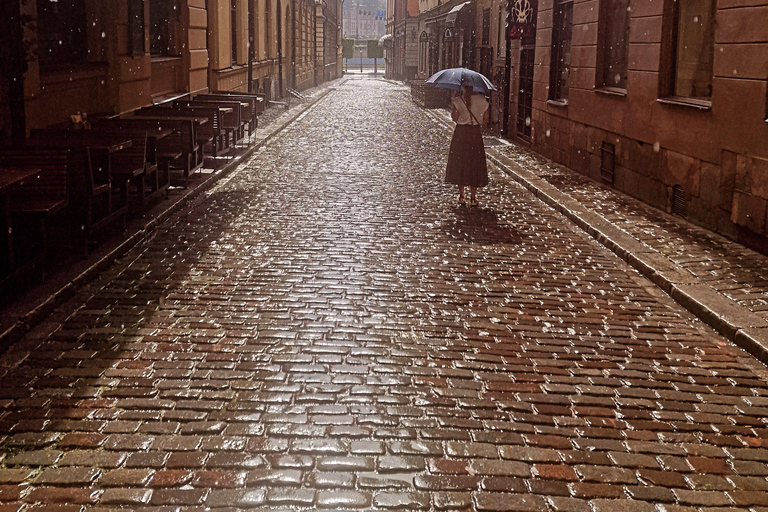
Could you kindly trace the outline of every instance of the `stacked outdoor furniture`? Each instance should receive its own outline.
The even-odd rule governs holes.
[[[258,125],[258,115],[264,112],[265,95],[227,92],[216,92],[178,98],[165,104],[145,107],[123,115],[100,119],[91,125],[64,123],[32,131],[28,140],[22,142],[10,141],[0,147],[0,302],[5,290],[29,283],[29,272],[37,272],[44,277],[46,267],[79,252],[86,254],[99,235],[115,224],[124,230],[128,215],[143,215],[152,200],[168,197],[170,185],[186,186],[207,161],[216,167],[218,157],[226,154],[239,145],[249,143]],[[61,243],[51,244],[53,235],[59,236]]]
[[[205,118],[208,122],[199,126],[195,134],[196,138],[195,143],[200,146],[203,152],[215,157],[225,154],[229,149],[222,123],[223,110],[215,106],[206,106],[182,108],[175,105],[169,106],[152,106],[139,109],[133,113],[134,117],[163,118],[183,118],[190,119]]]
[[[116,117],[104,120],[98,123],[99,127],[114,130],[118,132],[123,129],[143,129],[152,132],[171,131],[166,136],[157,141],[157,157],[159,167],[169,173],[171,185],[186,187],[191,176],[203,166],[204,160],[203,150],[197,134],[201,130],[200,126],[209,122],[207,117],[177,117],[160,115],[155,117],[147,116]]]
[[[67,130],[56,128],[32,131],[30,138],[26,143],[26,150],[31,151],[38,149],[66,149],[70,151],[69,181],[71,204],[70,213],[72,223],[80,234],[83,250],[87,252],[89,241],[93,242],[98,233],[117,223],[120,227],[124,227],[128,209],[128,181],[119,173],[112,173],[115,166],[116,155],[132,146],[132,141],[129,137],[105,135],[89,130]]]
[[[70,203],[69,170],[72,163],[69,150],[0,150],[0,181],[5,183],[0,196],[4,225],[3,234],[5,238],[1,258],[3,269],[0,273],[0,281],[3,285],[14,286],[13,278],[37,268],[44,279],[46,267],[51,258],[48,241],[51,234],[50,225],[54,220],[61,220],[65,218],[64,212]]]

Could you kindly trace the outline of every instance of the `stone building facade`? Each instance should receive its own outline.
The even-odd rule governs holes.
[[[216,90],[229,90],[263,92],[272,97],[282,97],[287,86],[301,90],[341,75],[341,46],[338,15],[342,0],[136,0],[70,0],[66,2],[45,0],[10,0],[4,3],[0,30],[4,35],[4,47],[14,51],[0,51],[0,69],[4,70],[0,87],[0,138],[10,135],[12,123],[20,121],[27,131],[66,121],[77,112],[93,117],[126,113],[137,108],[192,93]],[[15,84],[23,84],[21,113],[11,107]],[[14,73],[7,70],[21,67],[12,58],[21,54],[25,69]]]
[[[593,178],[602,181],[665,211],[673,212],[703,226],[768,253],[768,122],[768,2],[761,0],[749,2],[738,0],[539,0],[530,142],[536,151]]]
[[[486,74],[500,89],[491,95],[490,131],[525,144],[547,157],[653,205],[768,254],[768,28],[768,0],[471,0],[464,7],[459,0],[419,0],[419,40],[417,80],[446,67],[465,66]],[[397,0],[391,29],[397,53]],[[471,40],[459,41],[454,26],[460,27]],[[450,20],[454,8],[460,15]],[[408,79],[403,73],[393,78]],[[472,13],[468,21],[462,12]]]

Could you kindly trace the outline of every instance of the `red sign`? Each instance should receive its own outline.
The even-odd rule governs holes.
[[[531,0],[511,0],[511,21],[509,31],[510,38],[516,39],[533,36],[534,32],[534,9]]]

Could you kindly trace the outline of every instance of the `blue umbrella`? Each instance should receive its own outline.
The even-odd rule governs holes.
[[[474,92],[486,94],[491,91],[496,91],[497,89],[488,78],[478,72],[465,68],[450,68],[439,71],[427,79],[426,83],[434,84],[434,87],[460,90],[465,86],[472,86]]]

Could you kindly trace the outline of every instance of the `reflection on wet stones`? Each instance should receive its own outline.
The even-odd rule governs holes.
[[[455,210],[455,219],[443,220],[443,227],[445,232],[455,239],[484,245],[503,244],[515,244],[521,241],[520,234],[508,226],[500,223],[496,212],[488,208],[459,206]]]
[[[602,497],[637,498],[611,507],[639,511],[638,503],[664,499],[673,508],[700,498],[739,505],[762,498],[768,466],[765,450],[768,386],[739,350],[700,325],[662,293],[557,213],[493,168],[479,208],[456,208],[455,188],[442,182],[450,134],[410,101],[403,87],[380,80],[348,80],[263,148],[243,167],[110,272],[72,306],[73,313],[48,335],[25,340],[0,358],[0,444],[0,510],[37,510],[37,504],[67,502],[56,510],[105,510],[112,506],[135,510],[314,510],[318,508],[376,510],[603,510]]]

